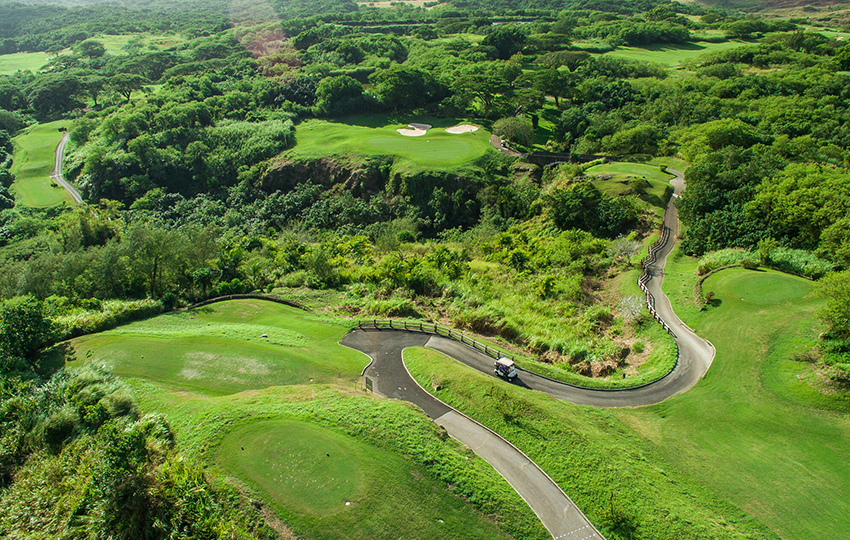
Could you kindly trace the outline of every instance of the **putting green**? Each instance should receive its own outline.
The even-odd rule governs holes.
[[[206,393],[223,394],[280,385],[324,383],[357,378],[365,364],[362,355],[337,344],[349,327],[323,320],[302,310],[262,300],[235,300],[217,303],[190,311],[176,312],[122,326],[110,331],[75,339],[70,342],[77,360],[107,364],[122,376],[143,378]]]
[[[251,423],[236,429],[224,437],[216,453],[216,460],[225,470],[264,491],[277,503],[314,516],[323,516],[344,510],[347,503],[357,502],[363,495],[364,474],[362,465],[369,453],[367,445],[328,429],[304,422],[292,420],[270,420]]]
[[[489,134],[481,129],[475,132],[459,134],[446,133],[445,128],[462,123],[461,121],[425,118],[412,120],[434,125],[425,135],[415,137],[403,136],[395,130],[407,127],[407,123],[401,123],[388,119],[377,119],[382,121],[354,119],[350,124],[320,120],[309,120],[298,125],[296,134],[297,144],[291,152],[298,155],[317,157],[335,153],[358,153],[368,155],[392,155],[412,163],[421,168],[433,170],[447,169],[468,164],[482,156],[489,147]]]

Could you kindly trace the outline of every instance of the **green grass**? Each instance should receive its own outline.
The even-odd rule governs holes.
[[[637,47],[621,46],[610,52],[604,54],[611,57],[629,60],[656,63],[661,64],[670,68],[679,68],[686,60],[690,60],[706,54],[732,49],[746,44],[745,42],[735,41],[726,41],[721,43],[701,42],[690,43],[683,45],[655,45],[644,47]]]
[[[280,504],[314,516],[325,516],[344,510],[347,502],[359,502],[364,496],[364,472],[377,465],[369,448],[352,438],[306,422],[279,419],[254,422],[236,429],[225,436],[216,451],[216,460],[227,471],[259,488]]]
[[[367,117],[355,117],[338,121],[312,120],[299,124],[296,131],[297,143],[292,153],[309,157],[326,156],[330,154],[355,153],[370,155],[393,155],[422,169],[433,170],[444,170],[469,164],[483,155],[489,146],[489,133],[481,129],[473,133],[451,134],[445,132],[444,128],[463,123],[452,119],[416,118],[400,120],[375,115]],[[396,132],[396,128],[406,128],[409,122],[430,124],[434,126],[427,134],[417,137],[407,137]]]
[[[317,538],[454,538],[508,538],[505,534],[450,494],[421,467],[406,460],[397,454],[318,425],[291,419],[275,419],[248,423],[228,433],[217,448],[216,459],[223,469],[264,494],[282,508],[300,515],[296,520],[312,524],[310,537]]]
[[[550,475],[609,540],[637,538],[660,540],[669,539],[776,538],[769,530],[727,502],[707,491],[694,479],[659,461],[656,452],[609,411],[571,405],[474,371],[433,350],[421,348],[409,348],[404,351],[405,362],[415,379],[429,391],[438,386],[436,396],[488,426],[515,444]]]
[[[822,302],[812,297],[813,283],[800,278],[771,271],[750,271],[738,268],[721,271],[705,280],[703,289],[716,293],[716,304],[701,313],[692,301],[696,260],[675,253],[665,271],[665,287],[679,316],[717,347],[717,355],[704,380],[691,390],[655,406],[639,410],[621,411],[616,414],[645,438],[667,462],[760,520],[786,539],[843,538],[850,526],[850,476],[845,457],[850,454],[850,418],[845,414],[827,411],[818,407],[840,408],[847,403],[843,397],[820,394],[797,375],[813,367],[792,362],[788,357],[811,339],[820,329],[813,315]]]
[[[46,53],[42,52],[37,52],[33,53],[17,53],[0,55],[0,75],[11,75],[18,71],[27,71],[36,72],[47,63],[50,56]]]
[[[592,183],[603,192],[614,197],[629,194],[633,192],[627,183],[634,178],[644,178],[648,182],[645,193],[639,197],[653,207],[659,216],[663,215],[665,205],[664,200],[665,191],[670,185],[669,181],[675,176],[660,171],[659,166],[634,163],[617,162],[598,165],[588,168],[584,173],[593,178]],[[608,179],[598,178],[599,175],[614,175]]]
[[[35,125],[13,139],[14,150],[12,171],[16,179],[12,186],[12,190],[18,202],[26,206],[35,207],[48,207],[73,200],[66,190],[54,183],[49,176],[53,170],[55,149],[61,140],[63,134],[57,130],[61,127],[70,127],[70,121],[63,120]]]
[[[140,34],[131,34],[109,35],[97,36],[92,39],[102,43],[108,53],[115,55],[127,54],[122,48],[133,40],[141,37],[139,44],[144,49],[154,49],[158,50],[172,47],[184,43],[185,39],[178,35],[170,34],[151,34],[144,33]]]
[[[348,330],[348,326],[315,317],[304,311],[274,303],[252,300],[238,300],[219,303],[190,311],[169,313],[152,319],[128,324],[107,332],[78,338],[70,342],[78,361],[104,363],[111,366],[117,374],[129,377],[139,377],[210,394],[230,393],[277,385],[317,383],[356,379],[368,361],[355,351],[339,347],[337,343]]]
[[[210,465],[212,474],[226,477],[273,509],[303,539],[431,538],[508,538],[504,530],[518,538],[543,539],[549,537],[539,521],[512,488],[485,462],[444,434],[441,429],[411,405],[338,386],[304,385],[277,387],[231,395],[209,397],[140,379],[129,381],[143,410],[165,413],[182,450]]]

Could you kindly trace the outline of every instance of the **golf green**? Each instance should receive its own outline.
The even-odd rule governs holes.
[[[280,504],[311,515],[322,516],[343,510],[363,496],[363,461],[370,453],[367,445],[325,428],[295,420],[269,420],[251,423],[238,428],[224,437],[217,450],[216,460],[229,472],[266,492],[271,498]]]
[[[457,134],[447,133],[444,129],[464,122],[457,120],[435,119],[428,118],[411,120],[411,122],[423,122],[434,126],[423,135],[412,137],[399,134],[396,129],[407,129],[408,124],[387,118],[364,118],[355,117],[346,124],[344,119],[337,122],[322,120],[309,120],[298,125],[296,133],[297,143],[292,153],[309,157],[321,157],[336,153],[357,153],[367,155],[387,155],[394,156],[427,170],[440,170],[466,165],[481,157],[489,147],[489,134],[482,129],[473,132]]]
[[[78,361],[106,364],[121,376],[143,378],[205,393],[224,394],[279,385],[325,383],[357,378],[365,364],[362,355],[337,344],[349,327],[321,319],[303,310],[263,300],[233,300],[187,311],[169,313],[152,319],[128,324],[107,332],[78,338],[69,342]]]

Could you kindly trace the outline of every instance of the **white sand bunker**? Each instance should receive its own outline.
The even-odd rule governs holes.
[[[401,128],[397,129],[397,132],[404,136],[408,136],[413,137],[421,136],[426,134],[427,130],[432,128],[432,126],[428,124],[412,123],[408,124],[408,128]]]
[[[446,132],[452,134],[459,134],[473,132],[478,130],[479,128],[476,126],[465,124],[460,125],[444,129]]]

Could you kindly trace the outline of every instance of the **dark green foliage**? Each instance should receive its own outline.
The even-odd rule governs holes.
[[[521,50],[527,39],[527,35],[519,28],[510,26],[499,26],[485,37],[481,44],[484,46],[494,47],[496,51],[496,57],[500,59],[506,60]]]
[[[636,226],[638,222],[638,214],[632,203],[626,198],[615,199],[602,193],[589,182],[578,182],[563,188],[556,188],[543,197],[555,225],[562,229],[578,228],[603,237],[612,238]]]
[[[0,307],[0,354],[6,357],[20,357],[35,363],[34,355],[52,339],[52,323],[46,316],[43,305],[40,301],[30,296],[25,296],[4,301]]]
[[[361,112],[366,108],[366,103],[363,97],[363,87],[360,82],[346,75],[324,78],[319,84],[316,90],[316,112],[320,115],[341,115]]]

